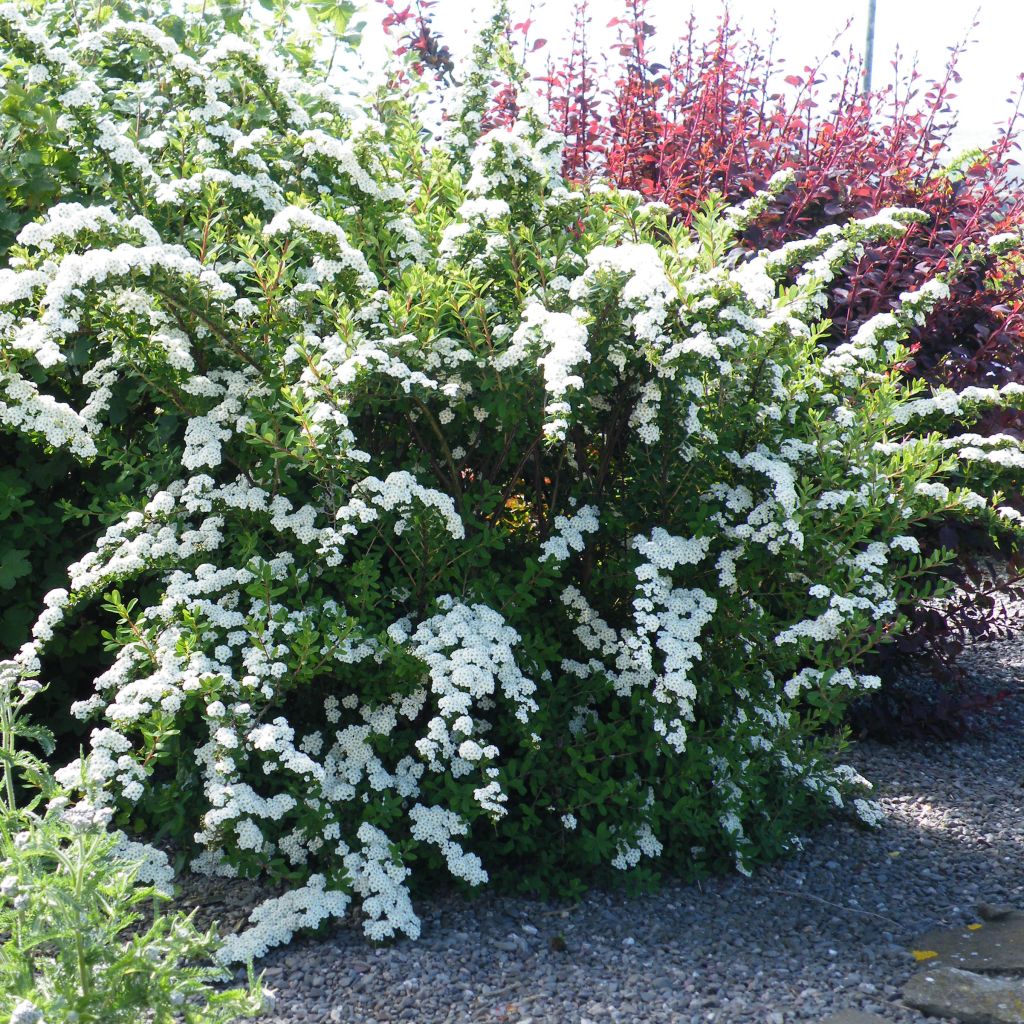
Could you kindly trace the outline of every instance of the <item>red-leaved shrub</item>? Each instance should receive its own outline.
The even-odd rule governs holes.
[[[947,303],[914,334],[914,372],[955,384],[1024,378],[1024,313],[1020,270],[971,253],[992,234],[1024,228],[1024,197],[1015,178],[1022,95],[1014,98],[1010,115],[990,146],[959,157],[949,148],[956,121],[953,105],[963,44],[953,47],[943,79],[925,84],[914,67],[898,82],[864,96],[861,61],[851,50],[843,61],[837,49],[830,56],[839,73],[830,81],[824,60],[784,77],[770,37],[763,43],[741,32],[726,9],[711,34],[701,35],[693,16],[661,64],[650,53],[655,28],[644,0],[625,0],[610,63],[599,70],[587,42],[587,3],[579,3],[570,53],[550,60],[545,85],[553,125],[567,135],[564,172],[577,180],[597,174],[671,205],[685,221],[713,189],[736,202],[762,188],[775,171],[793,167],[797,181],[748,233],[747,242],[753,249],[807,237],[824,225],[874,213],[889,205],[912,205],[927,211],[931,218],[898,241],[870,249],[846,275],[829,310],[835,344],[847,340],[867,318],[894,307],[900,294],[949,269],[958,254],[963,266]]]
[[[578,0],[567,54],[551,54],[541,83],[553,127],[565,135],[564,172],[572,181],[601,176],[671,205],[686,222],[712,190],[738,202],[762,188],[775,171],[793,167],[797,180],[746,235],[752,250],[810,236],[824,225],[873,214],[886,206],[913,204],[931,216],[898,241],[872,248],[848,271],[830,311],[834,343],[845,341],[866,319],[897,304],[900,294],[949,269],[957,256],[963,265],[948,302],[915,332],[914,372],[955,384],[1024,379],[1024,308],[1021,270],[972,253],[972,247],[994,234],[1024,229],[1024,197],[1015,175],[1023,91],[1011,100],[1011,112],[990,146],[958,156],[949,146],[957,121],[953,105],[963,44],[953,46],[943,79],[926,84],[915,67],[901,77],[895,61],[894,83],[864,95],[861,60],[851,49],[843,59],[839,50],[791,75],[774,54],[774,35],[762,42],[742,31],[725,8],[712,32],[702,34],[693,15],[661,64],[650,52],[655,29],[646,0],[623,0],[623,14],[611,20],[620,37],[612,50],[595,57],[587,0]],[[402,47],[417,53],[417,70],[451,76],[452,60],[431,26],[432,0],[419,0],[399,8],[394,0],[385,0],[385,27],[400,35]],[[531,21],[509,27],[525,37]],[[839,70],[831,79],[825,70],[829,62]]]

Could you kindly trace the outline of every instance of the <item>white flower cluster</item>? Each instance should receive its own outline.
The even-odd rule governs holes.
[[[241,195],[256,197],[266,211],[276,213],[285,207],[284,194],[279,184],[271,179],[264,170],[254,174],[233,172],[223,168],[208,167],[187,177],[161,181],[154,190],[155,201],[166,206],[175,205],[201,194],[209,185],[217,185],[237,191]]]
[[[609,680],[618,694],[626,695],[639,688],[654,698],[654,728],[671,748],[681,753],[686,743],[686,721],[692,720],[697,691],[689,675],[695,662],[702,658],[702,649],[697,640],[717,609],[717,600],[698,588],[673,588],[670,573],[679,566],[694,565],[706,557],[711,539],[674,537],[657,527],[649,538],[635,537],[632,545],[646,560],[635,568],[638,596],[633,602],[635,628],[618,633],[598,616],[579,590],[571,585],[562,591],[562,601],[578,620],[575,634],[581,645],[593,655],[586,664],[564,658],[562,669],[584,679],[597,672]]]
[[[682,589],[672,587],[670,574],[678,566],[696,564],[706,556],[710,543],[709,538],[674,538],[661,528],[656,528],[649,538],[637,537],[632,544],[647,561],[636,568],[639,596],[633,602],[636,630],[632,657],[635,664],[649,671],[655,665],[649,637],[654,636],[654,647],[664,656],[663,666],[655,678],[652,693],[658,705],[668,705],[668,711],[656,713],[654,727],[678,753],[684,749],[686,738],[685,721],[692,720],[697,691],[690,675],[694,662],[702,658],[702,649],[697,640],[717,608],[717,601],[698,588]]]
[[[377,278],[370,269],[363,253],[352,246],[345,231],[341,226],[310,210],[289,205],[280,211],[263,229],[265,236],[289,235],[299,232],[318,238],[329,240],[336,251],[335,259],[325,259],[318,254],[314,258],[311,273],[312,279],[318,283],[332,279],[342,268],[355,272],[358,286],[369,291],[375,289],[378,283]]]
[[[372,121],[361,121],[353,131],[355,138],[341,139],[330,135],[319,129],[308,129],[300,133],[299,137],[304,155],[308,157],[322,157],[329,161],[335,174],[339,171],[350,180],[359,192],[377,200],[405,200],[405,193],[400,185],[391,183],[381,183],[380,178],[384,167],[378,158],[375,162],[376,177],[361,164],[356,142],[360,137],[369,141],[383,134],[382,129]]]
[[[910,325],[923,323],[932,309],[949,295],[949,288],[944,282],[933,280],[923,285],[916,293],[903,293],[901,307],[893,312],[879,313],[865,321],[849,342],[838,346],[822,361],[821,370],[825,378],[839,378],[847,386],[856,386],[858,380],[882,359],[891,358],[895,353],[896,345],[906,338]],[[916,403],[910,402],[899,407],[894,414],[899,422],[904,422],[914,413],[909,411]]]
[[[149,245],[160,245],[159,235],[147,219],[137,215],[125,220],[109,206],[84,206],[79,203],[61,203],[49,208],[41,222],[27,224],[18,234],[17,240],[21,245],[48,253],[52,253],[58,243],[77,241],[85,234],[101,234],[105,228],[117,234],[126,231],[134,231]]]
[[[66,404],[59,402],[49,394],[41,393],[36,383],[21,375],[0,371],[0,424],[13,430],[41,435],[53,448],[65,448],[81,459],[91,458],[97,454],[96,442],[91,435],[91,426],[86,418]]]
[[[881,686],[881,678],[875,675],[854,673],[848,666],[828,673],[817,669],[805,668],[784,684],[784,693],[791,699],[797,699],[803,690],[809,690],[824,685],[831,687],[845,687],[852,691],[864,691],[876,689]]]
[[[662,256],[654,246],[646,243],[624,243],[616,246],[598,246],[588,253],[586,271],[571,286],[569,296],[576,301],[586,300],[608,280],[614,281],[623,307],[630,314],[627,321],[634,332],[637,340],[659,350],[666,348],[668,340],[663,331],[672,303],[678,301],[677,289],[668,278]],[[609,351],[609,360],[621,370],[630,358],[629,346],[624,342]]]
[[[472,885],[481,885],[489,879],[477,855],[465,852],[451,837],[458,835],[468,834],[468,824],[452,811],[437,806],[429,807],[417,803],[409,810],[409,817],[412,822],[411,833],[416,839],[439,847],[453,876],[460,878]]]
[[[636,866],[644,855],[654,858],[659,857],[663,849],[661,842],[655,837],[649,824],[645,822],[640,825],[632,843],[621,840],[617,843],[617,852],[610,862],[611,866],[619,870],[627,870]]]
[[[543,369],[545,390],[552,400],[545,408],[544,434],[563,441],[570,421],[571,406],[566,399],[567,392],[583,390],[585,380],[576,372],[581,364],[591,360],[587,345],[587,329],[575,316],[565,313],[551,312],[538,303],[532,303],[525,308],[522,323],[513,335],[510,346],[495,359],[495,366],[500,370],[507,369],[523,361],[530,352],[541,351],[536,363]]]
[[[137,275],[149,276],[159,271],[172,276],[195,279],[214,298],[234,298],[235,290],[212,271],[207,269],[180,245],[151,244],[136,246],[122,243],[109,250],[95,249],[83,254],[72,253],[63,257],[54,268],[41,300],[42,315],[25,326],[24,331],[36,329],[36,324],[58,338],[78,327],[78,319],[72,310],[75,298],[81,298],[83,288],[99,286],[111,279],[121,279]]]
[[[149,845],[131,840],[122,832],[115,832],[116,842],[112,850],[112,855],[128,864],[132,865],[139,880],[153,886],[157,891],[169,896],[173,896],[173,886],[174,870],[164,852]]]
[[[547,131],[537,141],[534,127],[528,120],[519,120],[509,128],[494,128],[481,137],[470,155],[471,174],[465,188],[469,196],[487,196],[493,193],[502,198],[509,187],[536,183],[552,186],[557,183],[560,169],[562,138]]]
[[[227,936],[218,952],[218,958],[225,963],[241,962],[246,963],[261,957],[272,947],[288,943],[294,933],[303,928],[314,928],[330,917],[343,917],[351,898],[346,891],[327,888],[324,875],[311,875],[304,885],[291,890],[279,897],[267,900],[252,911],[249,918],[253,926],[240,933]]]
[[[922,418],[939,414],[945,418],[957,418],[985,407],[1013,404],[1021,401],[1024,394],[1024,385],[1014,382],[999,387],[985,388],[970,386],[958,392],[947,389],[936,389],[930,398],[914,399],[906,402],[895,411],[894,418],[897,423],[905,424],[916,418]]]
[[[465,537],[465,527],[451,497],[435,489],[422,486],[410,472],[395,471],[382,481],[375,477],[366,477],[353,487],[354,497],[337,512],[336,518],[342,525],[339,532],[342,537],[355,531],[354,523],[374,522],[379,516],[378,510],[389,512],[402,510],[394,526],[395,534],[401,534],[409,523],[414,501],[427,509],[433,510],[440,518],[447,533],[457,540]]]
[[[501,692],[515,709],[515,717],[525,724],[538,707],[532,696],[537,685],[522,674],[516,664],[512,647],[520,637],[494,609],[480,605],[468,606],[446,596],[437,600],[441,613],[422,622],[411,635],[410,654],[427,664],[430,689],[435,696],[440,714],[429,723],[427,736],[417,741],[416,747],[434,771],[442,771],[446,762],[451,763],[453,772],[464,775],[475,763],[461,756],[461,744],[456,744],[453,732],[470,735],[475,727],[471,713],[476,705]],[[504,794],[498,795],[489,787],[484,787],[486,801],[494,813],[501,814]],[[497,755],[497,748],[491,748],[488,759]]]
[[[600,524],[597,506],[588,505],[582,507],[571,516],[556,516],[554,521],[555,531],[541,546],[541,552],[539,560],[543,562],[552,559],[565,562],[570,556],[570,551],[583,552],[585,545],[584,534],[598,532]]]
[[[776,198],[791,184],[795,181],[795,171],[790,167],[774,173],[769,180],[766,189],[758,191],[744,202],[730,207],[724,211],[723,219],[730,229],[737,234],[743,231],[762,214],[772,200]]]

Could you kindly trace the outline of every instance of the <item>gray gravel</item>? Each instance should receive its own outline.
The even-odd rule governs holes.
[[[854,1007],[902,1023],[928,1020],[900,1002],[900,990],[916,966],[909,950],[915,937],[931,927],[976,921],[975,903],[1024,903],[1024,642],[977,646],[969,655],[970,672],[987,685],[1010,685],[1021,691],[988,716],[982,735],[957,742],[883,746],[869,741],[853,746],[846,759],[873,781],[889,817],[881,829],[870,833],[840,822],[811,836],[801,854],[744,878],[734,875],[698,885],[665,885],[657,894],[636,898],[596,891],[575,906],[484,894],[474,900],[452,897],[417,904],[423,921],[422,939],[374,950],[354,926],[342,925],[328,939],[298,941],[264,959],[267,984],[278,992],[272,1024],[327,1021],[365,1024],[487,1022],[506,1024],[602,1024],[606,1022],[768,1024],[818,1020],[839,1009]],[[236,888],[221,907],[229,910],[245,896]]]

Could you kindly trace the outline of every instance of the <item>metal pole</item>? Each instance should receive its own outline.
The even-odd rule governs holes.
[[[866,98],[871,93],[876,10],[876,0],[869,0],[868,20],[865,53],[864,76],[864,94]]]

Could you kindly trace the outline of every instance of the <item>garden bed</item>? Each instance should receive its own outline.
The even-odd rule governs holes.
[[[875,784],[887,817],[879,832],[840,822],[814,833],[800,854],[744,877],[736,875],[683,886],[667,884],[658,892],[634,899],[613,892],[592,892],[576,905],[500,897],[489,891],[470,899],[450,894],[420,903],[423,937],[379,949],[368,944],[357,924],[345,923],[321,940],[300,940],[265,957],[266,983],[278,993],[272,1024],[313,1021],[374,1022],[634,1022],[675,1024],[816,1021],[838,1008],[859,1008],[893,1021],[916,1022],[929,1019],[903,1005],[899,993],[916,966],[910,948],[916,936],[934,926],[973,922],[977,902],[1024,904],[1024,880],[1019,869],[1024,855],[1024,643],[1013,641],[975,646],[963,659],[974,693],[1013,688],[1015,694],[978,719],[973,733],[956,742],[856,743],[847,753],[849,761]],[[189,879],[185,902],[240,928],[247,910],[268,893],[243,883]]]

